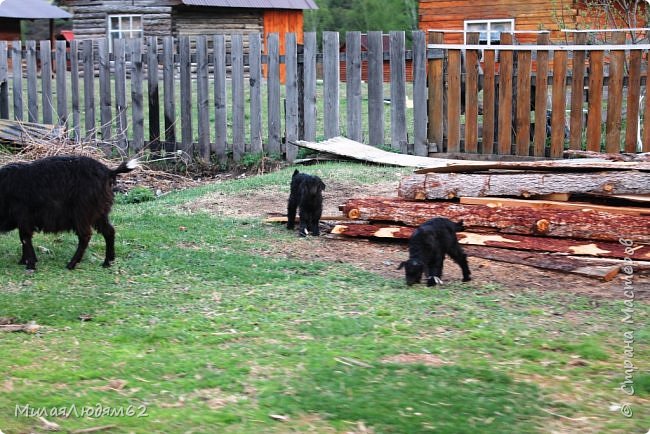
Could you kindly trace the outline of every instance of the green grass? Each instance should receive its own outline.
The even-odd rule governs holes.
[[[118,200],[111,217],[117,230],[117,260],[111,269],[102,269],[103,239],[95,236],[83,262],[72,273],[63,267],[76,248],[74,235],[37,235],[38,271],[30,276],[18,264],[20,246],[15,232],[0,236],[0,316],[14,316],[18,322],[34,321],[42,327],[37,334],[5,333],[0,334],[0,428],[4,433],[43,432],[39,418],[15,414],[16,408],[70,409],[133,412],[132,416],[71,417],[45,416],[67,431],[113,424],[112,433],[230,432],[235,433],[360,431],[363,426],[377,433],[520,433],[549,432],[550,427],[568,432],[645,432],[650,422],[648,402],[649,379],[642,362],[648,360],[647,329],[641,320],[649,315],[648,305],[639,300],[635,306],[636,328],[635,354],[637,395],[629,399],[618,388],[622,380],[623,334],[629,327],[620,321],[622,303],[615,300],[593,300],[567,292],[544,292],[524,287],[517,291],[504,291],[493,283],[448,284],[438,288],[406,287],[401,279],[387,279],[349,264],[301,261],[271,254],[280,243],[296,252],[309,247],[309,241],[255,218],[229,218],[185,211],[180,205],[217,191],[233,197],[270,185],[285,186],[293,167],[275,173],[196,188],[145,201]],[[361,184],[373,184],[401,170],[348,164],[326,164],[316,169],[326,179],[354,179]],[[440,359],[439,364],[398,363],[391,359],[399,354]],[[636,413],[630,419],[608,409],[612,402],[629,401]]]

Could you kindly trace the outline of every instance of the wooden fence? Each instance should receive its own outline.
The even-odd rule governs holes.
[[[390,50],[384,53],[382,31],[368,32],[368,51],[360,49],[361,32],[346,32],[344,53],[338,32],[324,32],[320,51],[315,33],[304,33],[304,45],[298,45],[294,34],[285,35],[285,52],[281,54],[278,34],[273,34],[264,42],[259,33],[188,37],[115,40],[110,54],[107,40],[57,41],[53,51],[49,41],[0,41],[0,118],[65,124],[74,138],[116,144],[124,151],[138,152],[147,147],[153,149],[182,150],[205,161],[239,160],[246,153],[282,154],[290,162],[297,156],[297,148],[289,143],[298,139],[313,141],[344,135],[357,141],[419,155],[434,155],[439,152],[559,157],[565,148],[612,152],[635,151],[640,137],[642,151],[650,151],[650,116],[643,116],[650,108],[650,99],[640,97],[645,94],[648,45],[585,46],[577,38],[575,46],[553,46],[541,36],[537,46],[513,45],[512,36],[504,33],[500,46],[442,44],[441,34],[413,31],[408,50],[405,32],[389,32]],[[405,63],[412,62],[413,81],[406,80]],[[389,65],[390,80],[384,84],[385,64]],[[345,65],[345,84],[340,79],[341,62]],[[361,81],[361,69],[367,70],[368,82]]]

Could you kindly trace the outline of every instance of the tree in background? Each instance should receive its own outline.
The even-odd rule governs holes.
[[[373,30],[389,31],[394,30],[416,30],[418,26],[418,0],[316,0],[319,9],[305,12],[305,18],[304,31],[316,31],[320,34],[324,31],[360,31],[365,32]]]

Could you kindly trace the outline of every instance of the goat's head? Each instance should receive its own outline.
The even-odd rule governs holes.
[[[398,270],[404,268],[405,272],[405,276],[407,285],[409,286],[420,282],[423,272],[424,268],[423,264],[420,260],[416,259],[409,259],[400,263]]]

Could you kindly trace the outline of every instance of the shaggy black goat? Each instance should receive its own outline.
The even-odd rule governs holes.
[[[78,246],[74,255],[67,265],[67,269],[73,269],[82,258],[91,238],[93,227],[103,235],[106,243],[106,253],[103,266],[107,268],[115,257],[114,243],[115,231],[109,220],[109,215],[113,201],[113,188],[117,174],[129,172],[139,166],[137,160],[130,160],[111,170],[103,164],[89,157],[75,156],[58,156],[45,158],[29,163],[13,163],[0,168],[0,232],[7,232],[17,228],[22,245],[22,255],[19,263],[26,265],[27,270],[34,270],[37,260],[32,243],[33,233],[39,231],[53,233],[65,231],[74,231],[78,238]]]
[[[466,255],[456,239],[456,232],[464,230],[463,222],[457,223],[445,218],[439,217],[424,222],[409,238],[409,259],[400,263],[398,269],[404,268],[407,286],[420,282],[423,272],[427,279],[427,286],[432,286],[438,283],[442,283],[441,278],[444,258],[447,253],[461,268],[463,275],[463,282],[471,280]]]
[[[322,213],[322,192],[325,188],[325,185],[319,177],[301,173],[296,169],[292,175],[290,196],[288,202],[287,219],[287,229],[293,229],[295,225],[296,210],[299,208],[300,225],[299,230],[300,236],[305,236],[309,233],[316,236],[319,236],[319,223]]]

